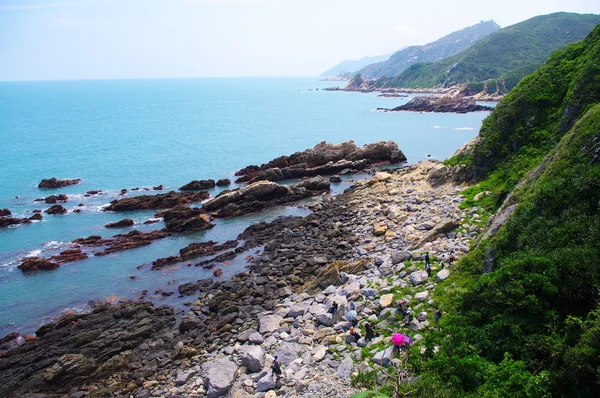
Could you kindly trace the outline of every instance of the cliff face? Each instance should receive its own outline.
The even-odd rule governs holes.
[[[382,77],[390,77],[398,75],[412,65],[421,62],[433,62],[454,55],[501,28],[500,26],[493,21],[483,21],[477,24],[458,31],[454,32],[435,41],[422,46],[412,46],[399,51],[393,54],[389,60],[366,66],[358,72],[368,79],[374,79]]]

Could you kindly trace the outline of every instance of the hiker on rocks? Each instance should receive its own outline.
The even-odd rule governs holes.
[[[347,311],[345,317],[346,315],[346,320],[349,322],[351,322],[352,326],[356,326],[358,322],[357,317],[357,313],[355,309],[350,309],[352,310]]]
[[[434,320],[435,326],[437,326],[440,318],[441,318],[442,314],[442,312],[438,309],[440,308],[436,308],[436,310],[434,316]]]
[[[400,316],[405,317],[406,315],[406,310],[404,306],[406,304],[406,300],[402,299],[397,301],[396,312],[396,313],[402,315]]]
[[[334,301],[330,307],[328,311],[330,313],[335,316],[338,310],[338,306],[337,302]]]
[[[361,338],[360,334],[359,334],[357,329],[355,327],[351,327],[353,328],[350,328],[349,334],[354,337],[357,341]]]
[[[426,263],[425,268],[426,271],[428,275],[428,277],[431,277],[431,265],[430,263]]]
[[[427,314],[425,311],[423,311],[418,314],[417,319],[420,322],[424,322],[426,320]]]
[[[456,261],[456,258],[454,254],[454,251],[452,251],[449,256],[448,261],[448,265],[449,267],[452,266],[454,261]]]
[[[405,320],[405,324],[409,324],[413,321],[414,317],[412,310],[411,310],[409,306],[406,311],[406,315],[407,313]]]
[[[271,366],[273,373],[278,376],[281,375],[282,371],[281,370],[281,365],[279,361],[278,362],[278,357],[279,356],[275,355]]]
[[[430,265],[430,261],[429,252],[426,252],[424,256],[424,258],[426,266],[429,265]]]
[[[369,323],[367,323],[369,322],[365,323],[365,340],[368,342],[372,340],[375,335],[375,331],[373,326]]]

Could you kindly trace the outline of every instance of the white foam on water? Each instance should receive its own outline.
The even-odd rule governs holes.
[[[439,129],[443,127],[436,125],[431,127],[431,128],[435,129]]]
[[[24,258],[37,257],[40,255],[41,255],[42,251],[41,249],[36,249],[27,253],[24,257]]]

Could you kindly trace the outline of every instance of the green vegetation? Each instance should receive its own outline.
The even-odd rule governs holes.
[[[497,31],[484,38],[458,54],[433,63],[417,63],[393,78],[382,78],[375,83],[377,88],[398,87],[416,88],[451,85],[457,83],[470,83],[470,91],[475,92],[482,91],[484,82],[488,82],[488,93],[497,92],[489,87],[491,81],[502,80],[501,90],[510,90],[516,86],[521,79],[536,70],[548,57],[554,51],[583,38],[600,22],[600,16],[591,14],[584,15],[569,13],[556,13],[533,18]]]
[[[405,389],[420,397],[596,397],[600,388],[600,64],[600,24],[586,39],[554,54],[537,72],[525,79],[501,102],[484,123],[478,141],[472,150],[449,160],[448,165],[467,164],[474,169],[479,184],[465,191],[465,207],[478,205],[488,211],[496,211],[510,193],[509,203],[515,205],[515,211],[495,235],[481,241],[458,263],[450,277],[436,288],[433,299],[448,313],[440,320],[440,330],[428,330],[419,346],[411,348],[413,359],[407,363],[419,378]],[[475,201],[475,194],[488,191],[489,195]]]

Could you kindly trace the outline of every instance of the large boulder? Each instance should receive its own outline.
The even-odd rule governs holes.
[[[417,286],[421,284],[427,279],[428,279],[428,275],[426,271],[422,270],[418,270],[420,271],[415,271],[411,273],[409,278],[413,286]]]
[[[393,346],[392,346],[376,353],[373,358],[373,362],[381,366],[387,367],[392,364],[392,359],[396,357],[397,349]]]
[[[278,329],[284,317],[277,315],[268,315],[262,316],[259,320],[259,331],[261,334],[274,332]]]
[[[240,348],[241,358],[241,364],[247,368],[251,373],[257,372],[261,370],[264,364],[264,354],[263,350],[260,346],[256,345],[245,345]]]
[[[287,365],[296,359],[300,357],[300,353],[302,352],[302,347],[299,343],[285,342],[281,342],[279,347],[276,351],[276,356],[277,354],[279,360],[282,365]]]
[[[126,218],[119,221],[113,223],[109,223],[105,225],[105,228],[115,228],[126,227],[134,225],[134,221],[132,219]]]
[[[226,358],[218,359],[207,362],[202,365],[202,369],[205,375],[205,385],[207,397],[211,398],[220,397],[226,395],[232,385],[236,375],[238,367],[235,363]]]
[[[277,386],[277,380],[276,375],[274,375],[271,369],[267,370],[259,375],[260,376],[257,381],[257,392],[264,392],[275,389]]]
[[[436,275],[436,279],[438,282],[444,280],[448,278],[449,274],[449,270],[447,269],[441,269]]]
[[[341,272],[344,272],[348,274],[357,274],[365,270],[370,259],[363,258],[358,260],[350,262],[346,261],[337,261],[333,262],[319,272],[313,280],[304,285],[304,292],[313,295],[317,293],[331,285],[338,285],[341,280]]]
[[[337,374],[341,377],[346,378],[350,378],[354,366],[354,362],[353,361],[350,357],[345,357],[341,362],[337,369]]]

